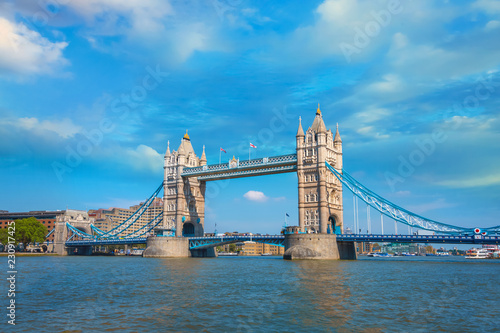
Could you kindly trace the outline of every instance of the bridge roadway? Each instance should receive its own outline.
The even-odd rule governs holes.
[[[341,234],[336,236],[338,241],[367,242],[417,243],[479,244],[500,244],[500,236],[491,236],[473,235],[467,236],[445,235],[385,235],[363,234]],[[251,236],[222,236],[200,237],[189,237],[190,249],[203,249],[236,242],[252,241],[274,245],[283,246],[285,235],[253,235]],[[69,241],[65,243],[67,247],[89,246],[110,245],[121,245],[146,244],[146,238],[143,237],[139,238],[132,238],[95,240],[83,240]]]

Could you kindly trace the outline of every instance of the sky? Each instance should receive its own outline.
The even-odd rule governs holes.
[[[305,128],[311,125],[319,102],[326,126],[334,130],[337,122],[343,142],[344,169],[369,188],[389,200],[416,213],[441,222],[468,227],[492,227],[500,224],[500,2],[493,0],[459,1],[386,1],[338,0],[281,2],[233,0],[188,1],[134,0],[86,0],[0,1],[0,210],[16,211],[126,207],[147,199],[163,180],[163,157],[169,140],[172,149],[177,149],[186,130],[199,157],[205,144],[209,164],[218,163],[220,147],[227,151],[221,158],[248,158],[249,141],[259,148],[251,150],[254,158],[294,153],[299,116]],[[297,224],[297,177],[292,173],[207,183],[205,230],[252,232],[278,234],[288,212],[288,224]],[[352,195],[344,189],[344,225],[352,227],[353,215]],[[371,210],[372,232],[380,231],[380,215]],[[366,207],[360,203],[360,221],[366,227]],[[385,232],[393,232],[392,222],[386,219]]]

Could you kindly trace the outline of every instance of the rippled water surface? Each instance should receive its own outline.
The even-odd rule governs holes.
[[[500,332],[500,260],[467,261],[461,257],[441,258],[377,258],[352,261],[286,261],[276,257],[263,257],[160,259],[133,257],[22,257],[18,258],[17,331],[50,332],[74,331],[79,332],[201,331],[210,332],[494,332]]]

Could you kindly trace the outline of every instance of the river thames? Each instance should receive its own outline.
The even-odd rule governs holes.
[[[191,332],[470,332],[498,332],[500,325],[500,260],[467,260],[461,257],[362,258],[356,261],[286,261],[278,257],[261,257],[162,259],[134,257],[18,257],[17,325],[10,331],[29,332],[137,332],[160,331]]]

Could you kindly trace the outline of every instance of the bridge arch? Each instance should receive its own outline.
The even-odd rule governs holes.
[[[190,222],[184,222],[182,230],[182,234],[184,237],[188,237],[196,235],[195,234],[195,225]]]

